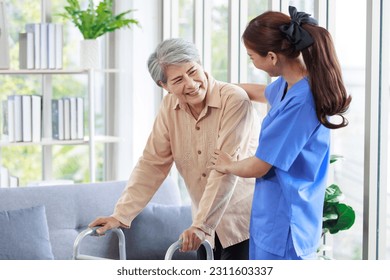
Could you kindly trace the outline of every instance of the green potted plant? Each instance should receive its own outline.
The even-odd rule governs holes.
[[[326,233],[332,234],[336,234],[340,231],[345,230],[351,228],[355,221],[355,213],[354,209],[350,206],[346,204],[341,202],[344,198],[344,195],[341,190],[339,186],[335,184],[332,184],[326,188],[323,210],[323,217],[322,236],[323,239]],[[332,155],[330,160],[330,164],[331,164],[344,157],[337,155]],[[319,251],[325,251],[327,248],[320,248]],[[321,257],[326,259],[327,257],[323,255]]]
[[[84,39],[81,43],[80,48],[81,68],[100,68],[96,58],[99,58],[99,44],[96,39],[109,32],[112,32],[116,30],[134,25],[139,25],[139,22],[135,19],[126,17],[134,10],[128,10],[114,16],[113,5],[113,0],[101,0],[95,7],[93,0],[89,0],[88,7],[84,10],[81,9],[79,0],[67,0],[68,5],[64,7],[65,13],[57,14],[60,16],[71,21],[80,31]]]

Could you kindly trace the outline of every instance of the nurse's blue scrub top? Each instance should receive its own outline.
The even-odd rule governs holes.
[[[284,256],[286,248],[288,233],[290,229],[295,250],[298,256],[314,253],[318,247],[322,228],[322,215],[329,158],[330,130],[321,124],[316,115],[314,100],[307,78],[301,80],[292,86],[282,100],[287,81],[280,77],[275,81],[266,87],[265,94],[271,107],[267,115],[263,120],[256,157],[268,163],[273,166],[265,176],[256,179],[256,183],[252,209],[250,234],[255,246],[273,254]]]

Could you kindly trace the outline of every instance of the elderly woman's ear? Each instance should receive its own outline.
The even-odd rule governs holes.
[[[160,80],[159,82],[158,80],[158,84],[169,93],[170,93],[170,92],[166,84]]]

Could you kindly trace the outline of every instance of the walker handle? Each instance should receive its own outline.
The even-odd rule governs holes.
[[[165,260],[171,260],[175,251],[181,248],[182,244],[182,240],[180,239],[172,244],[168,249],[165,256]],[[206,251],[207,259],[208,260],[214,260],[213,251],[210,243],[208,243],[210,242],[206,240],[200,245],[203,245]]]
[[[86,255],[79,254],[79,249],[81,241],[87,236],[102,236],[96,233],[96,230],[100,227],[96,227],[92,228],[88,228],[81,232],[79,234],[76,239],[74,243],[73,250],[73,254],[72,259],[75,260],[87,259],[94,260],[100,260],[105,258],[102,258]],[[119,242],[119,259],[122,260],[126,260],[125,239],[125,238],[124,234],[122,230],[118,228],[114,228],[110,230],[114,232],[117,234]]]

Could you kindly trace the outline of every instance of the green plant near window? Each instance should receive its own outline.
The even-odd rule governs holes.
[[[334,234],[342,230],[346,230],[350,228],[354,224],[355,220],[355,213],[354,209],[350,206],[346,204],[340,202],[345,198],[339,186],[335,184],[332,184],[326,188],[323,212],[323,234],[327,233]],[[342,156],[332,155],[330,161],[331,164],[342,158]]]
[[[323,238],[326,233],[335,234],[340,231],[347,230],[351,228],[355,221],[355,213],[354,209],[350,206],[346,204],[341,202],[344,198],[344,195],[341,190],[339,186],[335,184],[330,184],[326,189],[323,210],[323,216],[322,235]],[[331,155],[330,162],[331,164],[344,157],[337,155]],[[319,248],[319,251],[324,251],[324,248]],[[321,256],[323,259],[329,259],[325,256]]]
[[[95,39],[109,32],[111,32],[124,27],[131,27],[131,25],[137,25],[140,23],[135,19],[125,17],[135,10],[129,10],[114,16],[113,5],[113,0],[103,0],[95,7],[93,0],[89,0],[89,4],[87,10],[82,10],[80,6],[79,0],[67,0],[68,5],[64,7],[66,12],[57,14],[62,17],[71,20],[75,26],[79,29],[84,39]]]

